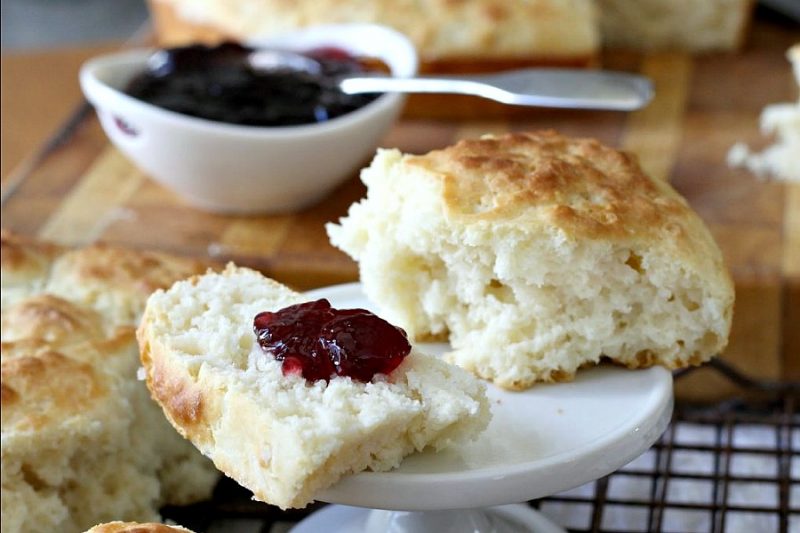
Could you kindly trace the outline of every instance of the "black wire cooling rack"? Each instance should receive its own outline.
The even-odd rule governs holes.
[[[709,365],[747,392],[747,399],[735,399],[712,405],[677,404],[669,428],[650,450],[618,471],[596,481],[557,495],[528,502],[569,531],[605,533],[630,532],[718,533],[741,532],[800,532],[800,415],[797,411],[800,400],[800,384],[758,382],[750,380],[719,359]],[[226,478],[216,488],[212,500],[184,507],[163,508],[163,516],[199,532],[282,533],[323,504],[316,504],[302,510],[284,512],[272,506],[250,500],[250,493]],[[689,373],[690,369],[675,374],[676,380]]]

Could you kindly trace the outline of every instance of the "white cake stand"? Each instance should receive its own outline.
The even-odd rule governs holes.
[[[534,531],[546,533],[563,531],[526,505],[503,505],[547,496],[587,483],[610,473],[631,461],[650,447],[667,427],[673,406],[671,373],[660,367],[634,371],[611,366],[602,366],[579,372],[574,382],[538,385],[524,392],[510,392],[488,385],[493,417],[488,429],[474,442],[440,452],[423,452],[407,457],[398,469],[387,472],[363,472],[345,478],[319,495],[318,500],[342,505],[328,506],[299,523],[292,531],[298,533],[438,532],[479,532]],[[335,307],[377,309],[365,297],[359,284],[345,284],[308,292],[312,298],[328,298]],[[419,347],[429,353],[441,353],[448,348],[442,344],[426,344]]]

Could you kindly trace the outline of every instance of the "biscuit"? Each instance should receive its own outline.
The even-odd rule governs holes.
[[[44,290],[49,293],[82,303],[96,310],[114,324],[135,324],[141,315],[147,298],[154,290],[168,286],[177,279],[204,272],[208,266],[199,261],[177,257],[157,252],[134,250],[100,244],[95,244],[89,247],[66,252],[53,261],[50,276]]]
[[[148,290],[195,272],[194,262],[163,256],[155,266],[146,254],[97,245],[73,251],[2,232],[3,301],[0,357],[2,402],[2,532],[49,531],[77,532],[101,521],[118,518],[158,520],[158,509],[163,503],[184,504],[208,497],[218,475],[213,466],[171,428],[137,376],[139,361],[134,326],[141,313]]]
[[[472,0],[466,1],[430,0],[298,0],[291,2],[275,0],[157,0],[152,2],[157,28],[163,38],[170,39],[175,23],[192,24],[201,28],[200,37],[216,33],[232,38],[244,40],[279,34],[294,29],[321,24],[352,23],[377,23],[391,27],[407,35],[415,45],[424,62],[451,61],[473,63],[480,60],[517,58],[547,62],[584,62],[596,53],[599,43],[594,4],[588,0],[531,0],[523,1]]]
[[[22,299],[8,308],[0,318],[2,341],[7,342],[29,339],[36,339],[53,346],[60,346],[104,337],[107,333],[102,317],[91,309],[47,293]]]
[[[642,49],[677,49],[693,51],[728,50],[739,48],[745,40],[753,5],[753,0],[638,0],[432,0],[298,0],[291,2],[276,0],[150,0],[150,6],[159,40],[168,44],[227,39],[250,40],[316,24],[375,23],[390,26],[408,35],[419,51],[423,64],[451,70],[460,63],[462,69],[478,64],[489,70],[493,60],[498,71],[511,59],[524,59],[530,62],[549,63],[569,61],[574,64],[595,56],[600,46]]]
[[[445,358],[507,389],[522,389],[538,381],[570,380],[579,367],[599,361],[604,356],[632,368],[660,364],[672,369],[702,363],[726,347],[735,295],[719,249],[702,221],[668,183],[645,176],[635,159],[591,139],[571,139],[551,131],[482,137],[419,156],[401,154],[398,150],[381,150],[361,176],[368,189],[366,199],[351,206],[346,217],[326,227],[332,243],[358,261],[363,289],[389,319],[417,338],[447,334],[453,349]]]
[[[0,279],[2,305],[3,309],[12,302],[41,291],[48,278],[52,262],[56,256],[63,252],[60,247],[20,236],[3,229],[0,233],[0,267],[3,275]]]
[[[753,4],[753,0],[706,0],[699,2],[691,0],[598,0],[599,21],[604,46],[655,50],[676,49],[703,52],[715,50],[733,50],[740,48],[745,39]]]
[[[464,371],[413,350],[389,376],[364,383],[338,376],[309,383],[300,375],[282,373],[281,364],[258,345],[253,329],[253,318],[261,311],[274,311],[306,300],[300,295],[254,271],[229,265],[222,274],[209,274],[174,284],[168,291],[156,291],[148,301],[138,336],[149,389],[177,430],[195,444],[222,471],[253,492],[255,498],[285,508],[306,506],[318,492],[344,475],[366,469],[387,470],[397,466],[404,456],[428,446],[438,448],[474,436],[488,424],[489,408],[484,385]]]

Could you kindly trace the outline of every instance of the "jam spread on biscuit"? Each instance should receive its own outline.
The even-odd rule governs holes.
[[[328,380],[335,376],[347,376],[362,382],[370,382],[376,374],[388,374],[396,368],[408,354],[411,348],[405,332],[365,309],[333,309],[327,298],[290,306],[275,312],[262,312],[255,316],[254,330],[261,347],[282,363],[283,374],[301,374],[307,381]]]
[[[319,63],[319,72],[312,73],[287,67],[265,70],[253,67],[248,59],[254,50],[234,43],[224,43],[213,47],[197,45],[167,49],[155,53],[151,58],[148,70],[134,77],[125,90],[127,94],[162,108],[183,114],[215,121],[248,126],[283,126],[307,124],[325,121],[353,111],[373,101],[378,94],[347,95],[338,88],[337,76],[360,73],[370,70],[365,64],[345,51],[334,47],[317,48],[301,54]]]

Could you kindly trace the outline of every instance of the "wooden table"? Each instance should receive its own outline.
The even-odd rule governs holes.
[[[82,101],[82,96],[78,82],[78,71],[81,64],[92,56],[119,48],[120,43],[108,43],[90,46],[3,53],[1,63],[2,105],[2,143],[0,165],[3,187],[14,173],[24,173],[49,136],[56,133],[69,116]]]
[[[642,72],[655,80],[658,96],[648,108],[632,114],[543,110],[510,120],[470,121],[401,120],[380,144],[420,153],[486,132],[554,128],[571,135],[590,136],[637,154],[647,171],[672,182],[705,219],[721,246],[736,282],[737,300],[731,343],[723,358],[754,379],[800,379],[800,184],[759,181],[747,172],[726,168],[725,155],[733,142],[744,141],[756,147],[766,144],[758,131],[758,115],[765,104],[797,98],[784,52],[798,36],[797,28],[772,20],[760,20],[755,23],[748,48],[740,54],[719,54],[695,58],[682,53],[608,54],[603,63],[608,67]],[[82,103],[37,158],[24,157],[27,139],[51,127],[52,119],[75,102],[77,60],[101,52],[103,48],[3,58],[3,227],[75,246],[101,240],[138,248],[154,248],[187,255],[234,261],[259,268],[281,281],[303,289],[357,278],[355,264],[328,244],[322,224],[337,218],[365,192],[355,175],[318,206],[287,216],[241,218],[208,214],[193,209],[133,167],[119,152],[109,145],[89,107]],[[701,369],[678,383],[678,394],[686,398],[717,398],[733,392],[733,385],[709,369]]]

